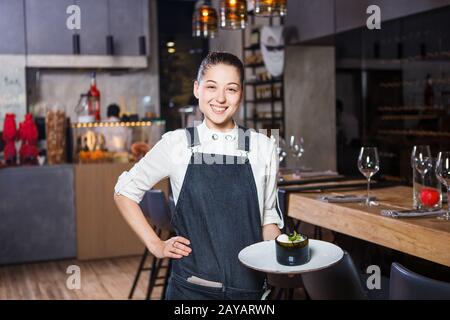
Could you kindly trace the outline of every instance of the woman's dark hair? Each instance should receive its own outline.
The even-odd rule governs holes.
[[[200,65],[197,76],[197,81],[201,80],[206,72],[207,69],[211,67],[219,64],[223,64],[232,66],[236,68],[239,74],[241,85],[244,80],[244,68],[243,64],[240,59],[236,56],[230,53],[226,52],[212,51],[214,52],[209,52],[207,56],[203,59]]]

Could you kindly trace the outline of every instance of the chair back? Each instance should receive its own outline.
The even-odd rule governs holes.
[[[350,256],[347,252],[344,252],[343,258],[336,264],[328,268],[312,272],[302,274],[302,277],[305,288],[309,296],[313,300],[364,300],[368,298],[362,286],[359,274]]]
[[[145,193],[140,205],[143,212],[150,220],[153,225],[157,228],[164,230],[171,230],[170,221],[170,214],[168,204],[164,192],[161,190],[155,189],[151,189]]]
[[[394,300],[445,300],[450,299],[450,283],[439,281],[417,274],[409,270],[400,264],[396,263],[391,264],[389,299]]]

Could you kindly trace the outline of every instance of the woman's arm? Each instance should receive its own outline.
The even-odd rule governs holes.
[[[138,204],[134,201],[124,196],[115,193],[114,199],[117,206],[122,215],[133,230],[153,255],[158,258],[165,258],[165,257],[178,259],[188,255],[192,250],[188,246],[190,243],[188,239],[181,237],[173,237],[163,242],[156,234],[146,219]]]
[[[170,152],[173,148],[174,144],[172,140],[175,132],[170,132],[165,134],[161,140],[137,163],[133,167],[129,172],[124,172],[119,178],[114,190],[114,200],[120,212],[132,229],[142,241],[152,254],[159,258],[167,257],[172,258],[180,258],[189,254],[191,250],[188,246],[190,241],[181,237],[174,237],[163,242],[156,234],[144,215],[138,203],[142,200],[146,191],[151,189],[157,182],[169,176],[172,164]]]
[[[266,224],[268,225],[264,225],[262,229],[263,236],[263,240],[274,240],[277,236],[281,234],[281,230],[279,229],[277,224]]]
[[[264,195],[265,196],[264,207],[263,224],[262,231],[264,240],[272,240],[281,234],[281,230],[284,226],[283,218],[277,209],[277,197],[278,193],[277,186],[278,160],[278,155],[276,149],[276,140],[271,138],[270,155],[269,161],[266,167],[266,181]]]

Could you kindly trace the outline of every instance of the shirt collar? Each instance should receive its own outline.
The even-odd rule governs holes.
[[[209,128],[206,124],[207,123],[204,119],[200,125],[198,125],[199,134],[203,137],[205,137],[209,140],[214,140],[218,140],[218,138],[223,138],[226,140],[232,141],[236,139],[238,135],[238,127],[237,122],[233,120],[234,124],[234,128],[228,131],[224,132],[223,132]],[[213,137],[213,136],[218,137],[215,139]]]

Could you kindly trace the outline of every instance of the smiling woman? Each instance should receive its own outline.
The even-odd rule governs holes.
[[[206,124],[211,128],[221,131],[234,128],[234,124],[232,118],[239,106],[242,98],[242,94],[243,76],[244,72],[242,62],[235,56],[229,53],[221,52],[211,52],[203,61],[199,69],[197,79],[194,84],[194,95],[199,101],[199,107],[205,118]]]
[[[284,223],[277,207],[276,181],[278,165],[275,139],[239,126],[232,120],[239,107],[242,96],[243,72],[242,62],[233,54],[222,52],[211,52],[201,63],[194,86],[194,95],[199,101],[199,107],[204,116],[204,122],[197,126],[168,132],[130,171],[121,175],[115,189],[115,200],[124,217],[150,250],[157,258],[173,258],[166,294],[166,299],[261,299],[265,288],[265,275],[247,268],[238,261],[238,254],[245,247],[261,241],[274,239],[281,233]],[[166,176],[170,178],[176,208],[171,221],[176,236],[165,241],[161,240],[147,223],[138,205],[146,191]]]

